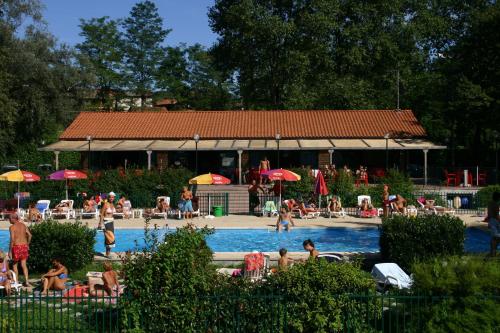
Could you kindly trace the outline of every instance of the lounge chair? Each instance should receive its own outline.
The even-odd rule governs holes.
[[[49,210],[49,216],[52,217],[63,217],[66,219],[75,218],[76,214],[73,208],[74,202],[73,200],[61,200],[60,204],[67,204],[67,207],[63,207],[62,211],[55,209]]]
[[[248,278],[252,281],[256,281],[262,279],[268,274],[269,270],[270,259],[270,255],[259,252],[255,252],[245,255],[245,268],[243,274],[244,277]]]
[[[327,262],[331,263],[346,262],[347,260],[346,258],[343,254],[339,253],[320,253],[317,257],[318,260],[322,258],[326,260]]]
[[[292,211],[292,213],[294,213],[296,217],[303,219],[317,218],[318,217],[322,214],[321,213],[319,210],[311,211],[307,211],[302,208],[298,207],[300,208],[294,208]]]
[[[113,215],[113,217],[118,218],[122,218],[122,219],[128,216],[129,218],[132,217],[132,206],[130,200],[126,200],[125,202],[124,200],[124,204],[122,208],[122,212],[115,212]]]
[[[370,210],[366,211],[362,211],[361,208],[362,203],[365,199],[368,200],[368,203],[371,207],[371,197],[368,195],[361,195],[357,197],[358,207],[358,216],[367,218],[368,217],[375,217],[379,216],[384,213],[383,212],[382,208],[373,208]]]
[[[346,215],[346,213],[343,207],[342,206],[341,201],[339,197],[337,197],[337,201],[338,201],[341,207],[340,211],[336,211],[330,210],[330,205],[329,200],[326,209],[326,214],[330,219],[332,216],[341,217],[345,217]]]
[[[14,271],[11,270],[9,271],[12,277],[11,282],[11,290],[15,292],[20,292],[22,285],[19,281],[18,282],[17,276]],[[0,286],[0,290],[5,289],[5,287],[4,286]]]
[[[50,216],[50,200],[38,200],[35,206],[35,207],[40,213],[42,217],[42,220],[44,220]]]
[[[166,202],[168,206],[167,211],[163,212],[159,212],[157,206],[152,210],[153,211],[152,216],[154,218],[163,218],[166,220],[170,215],[174,215],[176,214],[176,210],[172,209],[170,206],[170,197],[166,196],[158,196],[156,200],[157,205],[158,205],[158,203],[162,198]]]
[[[89,212],[84,211],[84,209],[81,209],[81,214],[82,218],[93,218],[98,219],[100,214],[97,205],[95,205],[94,210]]]
[[[396,287],[399,289],[406,289],[410,288],[412,284],[412,280],[410,276],[403,271],[397,264],[393,263],[381,263],[375,265],[372,270],[371,273],[377,283],[377,287],[380,291],[384,291],[390,286]]]
[[[270,200],[268,201],[266,201],[266,202],[262,209],[262,216],[270,215],[271,216],[278,216],[278,210],[274,201]]]
[[[455,214],[455,210],[451,208],[446,207],[437,205],[438,206],[434,205],[434,200],[429,200],[421,198],[416,200],[422,211],[427,214],[443,215],[444,214],[454,215]]]

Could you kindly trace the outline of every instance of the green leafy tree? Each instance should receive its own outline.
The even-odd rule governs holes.
[[[76,47],[86,56],[89,61],[91,68],[97,79],[96,86],[95,86],[101,105],[107,109],[116,108],[116,99],[114,97],[123,84],[123,70],[122,66],[123,54],[123,49],[121,34],[118,28],[120,22],[112,20],[105,16],[100,18],[94,18],[87,20],[80,19],[80,34],[85,40]]]
[[[126,72],[130,87],[136,91],[141,97],[141,102],[143,106],[147,94],[155,88],[155,80],[164,50],[162,43],[170,31],[163,28],[163,21],[158,12],[156,5],[151,1],[143,1],[136,4],[132,9],[129,17],[125,19],[123,23],[124,33],[124,43]]]

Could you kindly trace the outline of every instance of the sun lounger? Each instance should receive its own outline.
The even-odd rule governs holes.
[[[262,209],[262,216],[270,215],[271,216],[278,216],[278,210],[274,201],[270,200],[268,201],[266,201],[265,204]]]
[[[360,207],[361,207],[362,203],[365,199],[368,200],[368,204],[371,206],[372,205],[371,201],[371,197],[368,195],[361,195],[357,197],[358,207],[358,216],[361,217],[367,218],[371,217],[375,217],[379,216],[383,214],[383,210],[380,208],[373,208],[367,211],[363,211]]]
[[[446,214],[454,215],[455,214],[455,210],[451,208],[446,207],[433,204],[434,200],[427,200],[422,198],[418,199],[417,198],[417,202],[420,207],[420,208],[424,213],[429,214],[441,215]],[[430,204],[426,204],[429,202],[427,201],[430,201]]]
[[[99,217],[99,211],[97,205],[93,211],[86,212],[83,208],[81,211],[81,214],[82,218],[93,218],[98,219]]]
[[[12,277],[11,282],[11,290],[15,292],[20,292],[22,285],[19,281],[18,282],[17,276],[14,271],[11,270],[9,271]],[[0,286],[0,290],[5,289],[5,287],[4,286]]]
[[[124,200],[124,204],[121,212],[115,212],[113,215],[113,217],[118,218],[122,218],[128,217],[128,218],[132,217],[133,212],[132,211],[132,206],[130,200],[126,200],[125,202]]]
[[[38,210],[42,217],[42,220],[44,220],[50,216],[50,200],[38,200],[35,207]]]
[[[157,206],[151,211],[153,211],[152,217],[155,218],[163,218],[166,220],[168,216],[172,214],[172,210],[170,207],[170,197],[166,196],[158,196],[156,200]],[[169,208],[164,212],[160,212],[157,207],[161,199],[162,199],[165,201]]]
[[[249,254],[245,255],[245,268],[243,274],[244,277],[248,278],[252,281],[256,281],[262,279],[269,273],[270,256],[261,252],[254,252]]]
[[[322,258],[331,263],[345,262],[346,260],[345,256],[343,254],[337,253],[320,253],[317,257],[318,260]]]
[[[326,210],[326,217],[327,215],[329,219],[330,218],[333,216],[338,217],[345,217],[346,215],[346,213],[344,209],[341,204],[340,198],[338,197],[337,196],[337,200],[341,206],[341,207],[340,211],[334,211],[330,209],[330,204],[328,203]]]
[[[75,218],[76,214],[73,208],[74,202],[73,200],[61,200],[60,205],[66,205],[67,203],[67,207],[62,207],[62,211],[55,208],[51,210],[49,210],[49,216],[52,217],[62,217],[66,219]]]
[[[386,290],[388,286],[393,286],[399,289],[407,289],[411,287],[412,281],[411,277],[402,270],[397,264],[393,263],[381,263],[375,265],[372,270],[371,274],[377,282],[377,288],[380,290]]]

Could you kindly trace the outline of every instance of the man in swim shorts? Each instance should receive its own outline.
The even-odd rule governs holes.
[[[29,256],[29,245],[32,236],[30,232],[26,226],[19,219],[17,213],[10,215],[9,220],[11,225],[9,229],[10,233],[10,244],[9,248],[10,256],[13,261],[13,269],[17,277],[18,275],[18,263],[20,263],[25,277],[25,281],[24,285],[28,287],[32,286],[28,282],[29,277],[28,276],[27,260]]]

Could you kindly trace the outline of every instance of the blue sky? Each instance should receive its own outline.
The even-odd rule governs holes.
[[[94,17],[108,16],[112,18],[121,18],[126,17],[137,0],[42,0],[45,7],[44,18],[48,25],[49,31],[57,37],[59,42],[74,45],[82,40],[79,34],[79,18],[88,19]],[[210,29],[207,15],[208,7],[214,4],[214,0],[153,0],[156,4],[163,19],[165,28],[173,29],[166,39],[167,45],[177,45],[183,42],[189,45],[199,43],[205,46],[211,46],[217,37]]]

